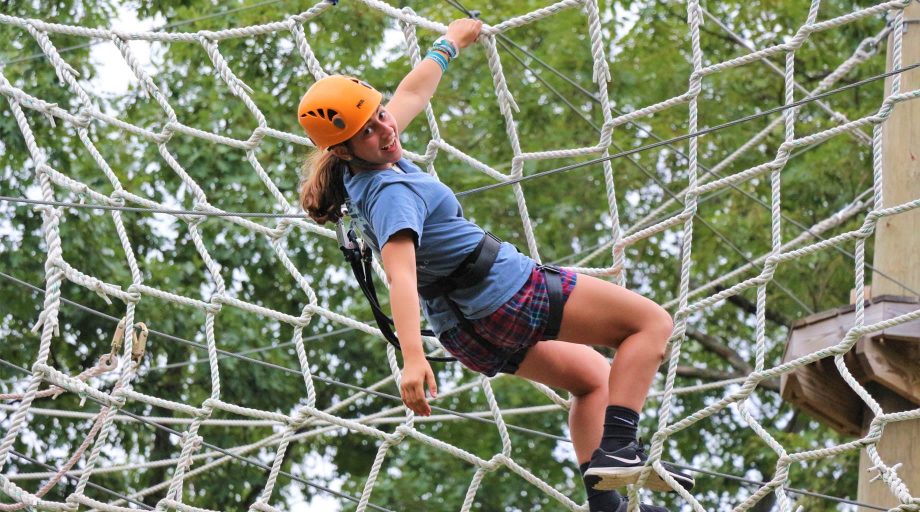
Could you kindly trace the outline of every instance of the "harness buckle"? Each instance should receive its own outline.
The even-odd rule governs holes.
[[[336,223],[336,236],[339,244],[342,249],[353,250],[357,248],[357,245],[354,240],[354,233],[346,229],[343,220],[339,219]]]

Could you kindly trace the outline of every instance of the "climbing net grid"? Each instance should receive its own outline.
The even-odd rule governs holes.
[[[14,86],[0,67],[0,92],[6,98],[26,144],[42,199],[43,233],[47,251],[43,309],[33,330],[40,333],[40,344],[21,394],[2,396],[11,402],[0,449],[0,467],[17,455],[12,446],[27,431],[30,415],[50,412],[33,406],[36,399],[68,392],[79,393],[103,406],[97,414],[72,413],[69,417],[91,419],[93,425],[81,446],[62,467],[43,474],[0,474],[3,492],[18,504],[0,506],[4,511],[33,507],[50,510],[136,510],[137,498],[168,489],[156,509],[205,510],[182,503],[185,480],[226,462],[267,447],[277,449],[263,492],[249,510],[276,511],[271,499],[278,475],[297,478],[281,469],[283,457],[291,442],[344,430],[381,441],[358,505],[359,512],[375,506],[369,503],[389,449],[405,441],[424,443],[469,463],[474,470],[462,508],[470,511],[483,478],[503,466],[572,510],[586,509],[514,461],[508,428],[486,377],[449,392],[455,394],[479,388],[489,404],[488,415],[501,437],[501,451],[487,460],[415,429],[418,418],[401,406],[360,418],[342,418],[335,413],[369,393],[394,386],[400,374],[394,347],[386,346],[391,376],[328,408],[317,408],[314,381],[322,378],[311,374],[302,332],[318,317],[380,337],[378,329],[325,308],[285,249],[285,237],[294,230],[335,239],[334,232],[304,220],[263,170],[256,153],[265,137],[310,147],[303,136],[273,129],[220,52],[221,41],[288,33],[315,78],[327,74],[311,48],[304,25],[335,5],[324,1],[299,14],[274,23],[210,32],[126,32],[70,26],[0,14],[0,22],[29,31],[61,80],[79,100],[79,112],[72,113]],[[855,296],[864,296],[865,241],[880,219],[919,207],[920,199],[882,208],[881,129],[896,103],[917,98],[920,91],[900,91],[899,73],[891,75],[891,89],[874,114],[852,121],[813,96],[826,91],[855,67],[875,54],[882,41],[891,34],[894,71],[900,70],[905,0],[882,2],[833,19],[818,22],[819,0],[813,0],[806,21],[788,41],[705,67],[700,45],[700,26],[706,16],[721,24],[694,0],[686,2],[693,68],[684,94],[615,117],[606,90],[610,75],[596,0],[565,0],[483,29],[480,42],[488,60],[498,104],[514,155],[507,175],[461,151],[441,138],[435,113],[429,105],[425,113],[432,136],[424,154],[406,153],[434,173],[434,159],[441,150],[513,189],[530,256],[541,259],[520,182],[526,161],[594,155],[603,166],[612,227],[611,240],[572,267],[580,273],[609,276],[623,283],[624,248],[657,233],[682,226],[679,298],[666,306],[677,309],[664,387],[659,392],[658,428],[651,441],[650,462],[641,481],[653,470],[667,478],[660,459],[667,438],[733,404],[752,429],[779,456],[773,476],[734,508],[745,511],[773,491],[783,512],[796,506],[786,491],[790,465],[865,447],[878,474],[902,505],[897,510],[920,510],[920,499],[912,497],[893,466],[881,459],[875,447],[886,424],[920,418],[920,410],[888,414],[852,376],[842,360],[860,336],[920,318],[920,310],[874,325],[864,325],[862,302],[857,302],[854,324],[837,345],[774,367],[765,367],[766,288],[779,264],[847,243],[855,244]],[[604,122],[596,146],[523,153],[515,123],[516,105],[505,79],[496,42],[502,33],[575,7],[585,14],[594,63],[593,74]],[[130,206],[149,211],[169,211],[167,206],[126,189],[89,136],[89,125],[101,122],[155,143],[163,159],[194,195],[194,211],[171,211],[185,224],[216,291],[205,300],[178,295],[145,284],[120,212]],[[789,454],[750,413],[748,399],[760,383],[831,355],[847,383],[875,413],[867,436],[849,443]],[[222,401],[215,321],[223,307],[232,307],[290,324],[308,399],[292,414],[246,408]],[[610,151],[613,129],[679,105],[689,106],[687,163],[688,185],[679,195],[683,210],[656,220],[676,199],[664,202],[630,230],[620,229]],[[772,248],[769,253],[696,289],[690,290],[691,244],[698,196],[723,189],[762,175],[771,176]],[[782,115],[704,175],[698,162],[698,97],[708,75],[771,58],[785,55],[785,68],[772,67],[784,77],[785,103]],[[872,149],[874,187],[838,213],[785,242],[781,239],[781,172],[794,151],[843,134]],[[129,48],[129,40],[201,44],[223,82],[259,123],[248,139],[239,140],[183,125],[165,96]],[[148,329],[134,319],[136,304],[148,296],[202,311],[211,383],[210,397],[199,404],[182,403],[132,390]],[[174,459],[150,463],[174,467],[172,477],[162,484],[104,503],[85,494],[94,474],[131,469],[127,466],[97,467],[101,452],[109,446],[115,420],[125,420],[128,400],[164,408],[189,418],[181,423],[181,453]],[[745,378],[686,388],[674,388],[689,316],[751,287],[757,290],[754,370]],[[209,215],[265,236],[278,258],[308,299],[300,314],[273,310],[234,298],[226,288],[220,265],[209,253],[198,226]],[[158,103],[169,120],[159,132],[128,123],[99,110],[48,35],[64,34],[114,42],[145,92]],[[177,133],[244,151],[253,170],[286,214],[262,223],[214,207],[170,150],[170,138]],[[49,365],[49,352],[56,333],[64,279],[126,305],[111,353],[79,376],[68,375]],[[56,187],[82,195],[97,207],[109,209],[133,279],[126,287],[96,279],[63,258],[60,228],[66,205],[56,201]],[[797,101],[794,65],[796,52],[812,34],[883,14],[892,20],[882,32],[862,42],[852,55],[806,95],[836,123],[833,128],[796,138]],[[71,125],[115,191],[106,195],[53,169],[23,110],[27,109]],[[209,444],[199,434],[200,426],[219,423],[233,426],[274,425],[277,431],[256,443],[225,450]],[[416,28],[444,34],[447,26],[377,0],[360,1],[398,20],[404,32],[408,57],[414,65],[421,60]],[[713,180],[739,157],[783,123],[786,135],[773,160]],[[724,388],[725,394],[703,409],[678,419],[671,416],[674,394]],[[819,235],[869,208],[861,228],[825,239]],[[63,503],[42,498],[64,476],[77,482]],[[528,413],[568,407],[569,401],[544,386],[535,386],[556,405],[532,408]],[[91,385],[91,378],[114,369],[118,370],[116,383],[108,391]],[[15,482],[30,478],[50,479],[41,489],[30,493]],[[612,256],[609,267],[586,267],[584,263],[604,253]],[[704,511],[697,498],[674,485],[694,511]],[[399,424],[390,434],[376,427],[395,416]],[[250,419],[220,420],[210,418],[216,410]],[[739,280],[750,269],[760,270],[757,276]],[[632,510],[636,510],[636,491],[630,489]],[[166,426],[157,418],[133,418]],[[722,292],[705,294],[721,284]],[[871,138],[861,129],[872,127]]]

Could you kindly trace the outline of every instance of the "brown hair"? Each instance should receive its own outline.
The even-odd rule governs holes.
[[[303,164],[298,188],[301,208],[317,223],[336,222],[341,216],[341,207],[345,203],[346,193],[344,185],[344,172],[347,172],[347,162],[337,157],[332,151],[316,149]]]

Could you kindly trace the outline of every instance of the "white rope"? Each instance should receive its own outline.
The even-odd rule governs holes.
[[[337,415],[365,393],[359,392],[328,409],[319,409],[303,333],[320,318],[382,338],[380,330],[323,306],[306,273],[292,261],[286,239],[294,233],[334,240],[333,232],[305,220],[282,216],[241,216],[216,208],[170,149],[173,135],[180,134],[245,151],[246,160],[274,202],[272,211],[297,214],[258,159],[266,138],[310,147],[308,138],[272,128],[253,97],[253,90],[238,77],[219,49],[224,40],[270,36],[289,37],[310,73],[317,79],[327,74],[311,45],[312,35],[304,24],[319,16],[337,16],[331,2],[320,2],[304,12],[271,23],[216,31],[121,31],[64,25],[0,14],[0,23],[28,32],[78,104],[74,113],[17,88],[0,68],[0,95],[6,98],[25,144],[36,184],[45,203],[57,203],[56,191],[68,192],[108,207],[130,270],[131,282],[108,283],[63,256],[60,223],[65,219],[60,206],[40,205],[46,249],[44,300],[35,328],[40,338],[28,377],[14,405],[0,405],[9,414],[0,447],[0,468],[8,464],[11,450],[36,414],[86,421],[101,416],[103,424],[81,469],[65,473],[80,480],[63,502],[46,501],[12,482],[54,476],[54,472],[0,476],[0,488],[13,502],[54,510],[74,510],[81,505],[104,511],[127,510],[123,501],[103,503],[83,494],[95,473],[172,467],[170,480],[131,494],[130,500],[168,489],[156,509],[203,510],[182,502],[186,481],[233,458],[217,451],[202,451],[201,426],[273,430],[257,443],[231,449],[234,455],[273,447],[273,462],[265,476],[263,490],[249,510],[272,510],[285,453],[294,442],[344,431],[381,440],[357,506],[359,511],[369,508],[377,480],[390,477],[383,470],[390,449],[402,443],[423,443],[472,466],[462,511],[471,510],[484,477],[504,467],[555,500],[566,510],[586,510],[517,462],[506,416],[567,410],[571,402],[545,386],[534,387],[550,404],[503,410],[492,388],[492,379],[480,378],[451,392],[480,391],[488,407],[464,416],[489,419],[496,427],[500,449],[485,459],[418,430],[416,423],[456,421],[459,416],[442,414],[419,419],[401,405],[358,419]],[[825,91],[874,54],[890,30],[895,67],[900,70],[903,12],[908,0],[881,2],[829,20],[818,21],[820,0],[812,0],[807,18],[792,37],[782,43],[756,50],[693,0],[686,4],[692,67],[686,92],[614,117],[607,86],[611,76],[597,0],[564,0],[484,28],[480,41],[492,78],[498,107],[512,153],[511,161],[495,166],[472,157],[443,138],[433,107],[424,110],[431,137],[423,153],[406,153],[436,177],[435,161],[441,150],[499,183],[522,178],[526,162],[593,155],[609,157],[615,128],[680,105],[688,107],[687,133],[698,133],[701,88],[708,76],[762,60],[783,76],[786,111],[710,170],[699,163],[698,137],[689,138],[686,156],[687,187],[624,231],[616,204],[615,174],[610,159],[602,162],[611,239],[574,267],[587,274],[610,276],[625,285],[626,248],[661,232],[681,227],[680,279],[671,349],[663,389],[651,395],[659,400],[658,423],[643,481],[653,470],[669,481],[660,460],[669,437],[733,405],[754,433],[779,457],[771,479],[734,507],[739,511],[750,509],[769,493],[775,493],[780,511],[791,511],[796,505],[786,493],[792,464],[866,448],[879,477],[903,505],[899,510],[920,510],[920,506],[898,475],[898,464],[881,459],[876,448],[886,424],[920,418],[920,410],[887,414],[849,372],[842,360],[859,336],[920,318],[918,311],[872,325],[864,325],[863,304],[857,303],[854,325],[837,345],[774,367],[767,367],[766,294],[778,265],[849,243],[856,244],[855,281],[858,297],[864,288],[865,241],[881,218],[920,207],[920,198],[898,205],[884,205],[881,193],[881,128],[895,104],[920,98],[920,91],[900,91],[900,75],[893,75],[891,91],[873,114],[851,120],[822,101],[817,104],[835,124],[820,132],[796,137],[795,91],[812,96]],[[190,404],[137,392],[130,387],[138,376],[132,363],[133,336],[126,333],[116,383],[107,392],[48,364],[52,339],[58,334],[62,284],[65,280],[125,304],[126,325],[134,325],[136,303],[153,298],[202,312],[211,391],[201,403]],[[577,7],[582,9],[590,39],[594,83],[604,119],[596,142],[584,147],[523,152],[515,115],[518,110],[495,39],[503,33]],[[93,125],[109,126],[155,144],[160,155],[191,196],[192,210],[171,213],[184,224],[206,272],[208,296],[188,297],[145,284],[118,208],[129,205],[165,211],[170,206],[126,190],[92,138]],[[796,453],[787,452],[758,419],[747,400],[761,382],[780,376],[824,357],[833,357],[843,378],[875,413],[867,436],[857,441]],[[225,306],[291,325],[306,401],[290,412],[267,411],[225,402],[221,398],[217,319]],[[855,200],[838,213],[785,242],[782,235],[781,174],[795,151],[845,134],[873,148],[874,201]],[[771,250],[751,262],[690,290],[694,216],[701,195],[732,187],[766,173],[771,179]],[[130,40],[199,45],[223,84],[246,108],[257,126],[242,140],[180,123],[171,103],[129,49]],[[746,377],[684,387],[675,386],[684,341],[691,316],[749,288],[757,290],[752,372]],[[211,256],[199,227],[206,218],[188,212],[209,213],[262,237],[303,294],[299,310],[279,311],[235,297],[226,285],[222,265]],[[143,90],[163,111],[164,122],[156,129],[132,124],[101,111],[51,39],[58,34],[113,42]],[[170,409],[185,418],[147,418],[152,422],[185,427],[176,458],[99,468],[99,454],[110,447],[114,422],[135,422],[134,418],[118,411],[130,401]],[[866,40],[811,92],[795,81],[794,54],[814,34],[887,13],[894,14],[893,26]],[[72,127],[113,190],[106,194],[55,169],[35,135],[24,108]],[[422,58],[417,29],[442,34],[447,26],[379,0],[360,0],[365,6],[397,20],[405,38],[407,60],[414,65]],[[751,51],[747,55],[706,65],[700,42],[700,26],[705,15]],[[43,382],[92,398],[107,407],[98,415],[33,407]],[[724,176],[720,175],[783,123],[784,139],[772,160]],[[539,246],[521,182],[511,185],[529,255],[540,261]],[[715,390],[722,396],[682,418],[674,417],[673,402],[676,395]],[[824,240],[820,236],[872,205],[861,227]],[[391,375],[366,389],[398,385],[400,372],[394,348],[388,345],[385,352]],[[602,268],[581,267],[608,250],[610,257]],[[704,510],[696,498],[681,489],[680,494],[693,511]],[[658,219],[675,201],[683,204],[681,212]],[[217,410],[246,419],[212,419]],[[766,60],[781,55],[786,61],[782,69]],[[633,488],[630,508],[637,511],[639,501]],[[757,276],[741,279],[751,270],[760,270]],[[725,289],[713,295],[703,295],[718,286]],[[872,126],[871,139],[861,130]]]

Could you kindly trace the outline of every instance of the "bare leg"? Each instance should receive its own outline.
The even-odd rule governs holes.
[[[528,352],[516,375],[569,391],[575,397],[569,419],[571,434],[579,464],[588,461],[594,449],[599,446],[603,429],[604,410],[607,405],[618,405],[641,411],[658,367],[663,357],[673,324],[667,312],[652,301],[617,285],[589,276],[579,275],[577,285],[567,301],[558,338],[570,343],[556,341],[540,343]],[[590,349],[575,344],[618,347],[612,366],[608,366],[604,357]]]
[[[618,348],[609,376],[609,405],[619,405],[641,412],[652,382],[665,353],[667,341],[673,328],[673,323],[668,313],[653,301],[617,285],[589,276],[579,275],[577,284],[566,304],[558,339],[575,343]]]
[[[607,386],[610,367],[603,356],[589,347],[575,345],[558,341],[546,341],[538,344],[530,350],[515,375],[568,391],[573,394],[573,402],[569,414],[570,433],[579,465],[589,460],[593,451],[600,444],[603,426],[604,412],[609,396]]]

